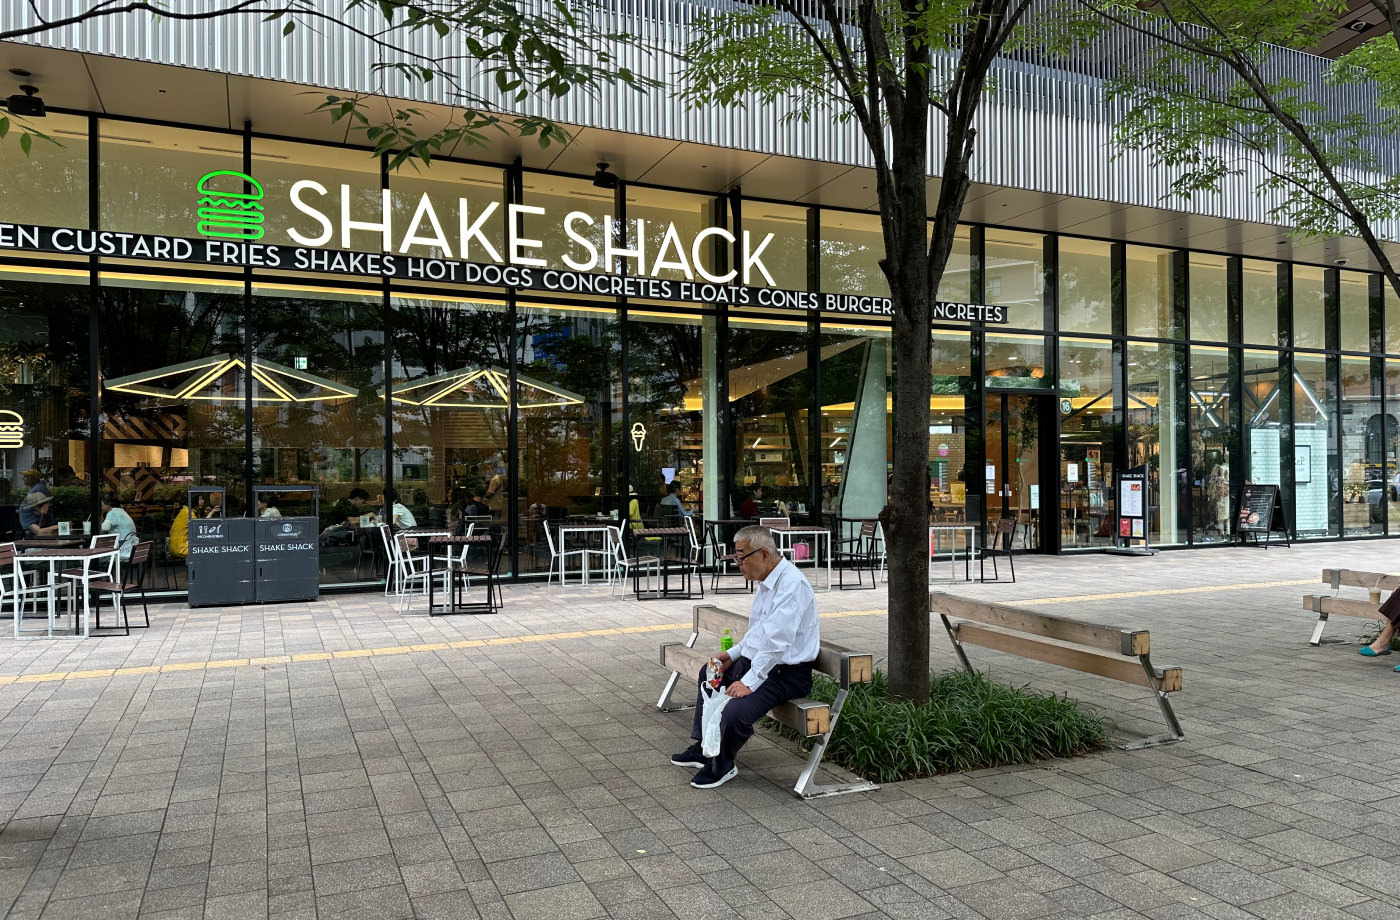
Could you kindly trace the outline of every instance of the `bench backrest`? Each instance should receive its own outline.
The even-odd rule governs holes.
[[[865,683],[873,680],[873,654],[853,652],[845,647],[822,640],[815,669],[837,680],[844,687],[857,683]],[[747,631],[749,620],[747,615],[726,610],[710,605],[695,605],[694,610],[694,632],[707,632],[721,637],[727,628],[731,637],[737,642]]]
[[[930,596],[930,611],[955,618],[972,621],[1037,637],[1052,639],[1128,656],[1142,656],[1150,653],[1150,638],[1148,630],[1136,630],[1110,625],[1088,623],[997,604],[965,599],[934,591]]]
[[[1389,591],[1400,589],[1400,575],[1389,575],[1380,573],[1343,569],[1323,569],[1321,581],[1335,589],[1344,586],[1358,587],[1367,589],[1376,588]]]

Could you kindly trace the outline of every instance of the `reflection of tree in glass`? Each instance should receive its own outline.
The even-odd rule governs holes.
[[[642,451],[635,450],[630,440],[624,441],[623,447],[629,459],[629,481],[639,495],[658,498],[662,467],[684,468],[689,464],[680,448],[686,435],[696,432],[698,413],[685,411],[685,399],[692,386],[699,395],[702,373],[702,328],[696,324],[631,321],[628,328],[629,344],[629,384],[630,420],[642,423],[647,432]]]

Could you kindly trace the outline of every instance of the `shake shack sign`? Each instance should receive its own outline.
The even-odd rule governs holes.
[[[205,175],[191,191],[195,207],[189,237],[0,223],[0,251],[72,254],[283,271],[349,275],[572,295],[588,295],[877,316],[892,314],[889,297],[779,289],[765,260],[775,236],[712,226],[687,234],[674,225],[640,219],[621,221],[577,211],[553,215],[544,207],[460,198],[445,203],[424,192],[406,220],[397,215],[388,189],[368,206],[363,191],[343,185],[334,190],[310,179],[294,182],[276,211],[297,216],[285,228],[266,225],[264,190],[254,178],[240,173],[221,171]],[[933,310],[933,320],[1004,324],[1009,320],[1004,306],[937,302]],[[276,229],[289,243],[264,241]],[[732,266],[720,261],[719,252],[732,259]],[[489,232],[504,225],[504,235]]]

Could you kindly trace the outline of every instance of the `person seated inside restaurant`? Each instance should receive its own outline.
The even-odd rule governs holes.
[[[218,492],[210,492],[208,499],[208,507],[201,516],[207,519],[223,517],[222,494]]]
[[[763,488],[761,484],[756,484],[751,492],[742,503],[739,510],[739,518],[752,519],[759,516],[760,503],[763,497]]]
[[[50,488],[44,481],[42,476],[38,470],[34,468],[26,469],[21,475],[25,489],[28,494],[39,493],[47,495],[51,494]]]
[[[191,517],[191,505],[187,502],[182,504],[181,508],[172,522],[167,541],[167,548],[171,557],[180,560],[187,559],[189,550],[189,525]],[[207,516],[207,509],[205,500],[202,495],[196,495],[194,505],[194,514],[203,517]]]
[[[657,506],[657,517],[662,518],[684,518],[691,517],[693,513],[685,508],[680,496],[682,487],[678,481],[672,481],[667,487],[667,493],[660,501]]]
[[[264,518],[281,518],[282,514],[273,502],[272,498],[265,493],[260,493],[257,502],[259,517]]]
[[[368,527],[371,513],[365,507],[369,500],[368,492],[361,488],[353,488],[346,498],[336,503],[336,511],[345,517],[343,521],[330,525],[322,531],[320,541],[322,546],[352,545],[357,542],[358,536],[356,529],[362,524]]]
[[[104,517],[101,527],[102,533],[115,533],[118,538],[117,544],[122,560],[128,560],[137,541],[135,522],[125,510],[120,499],[113,493],[107,493],[102,496],[101,507]]]
[[[25,496],[19,507],[18,512],[23,539],[33,538],[57,534],[58,528],[51,514],[52,497],[43,492],[32,491]]]
[[[378,522],[384,519],[387,513],[391,518],[393,527],[397,530],[416,527],[417,523],[415,518],[411,511],[399,501],[397,492],[392,488],[385,488],[378,497],[379,511],[370,515],[372,522]]]
[[[469,497],[462,509],[462,514],[467,517],[477,517],[489,515],[490,511],[485,502],[477,490],[472,490],[468,493]]]
[[[79,478],[72,466],[64,466],[54,470],[54,487],[80,487],[88,484],[87,482]]]

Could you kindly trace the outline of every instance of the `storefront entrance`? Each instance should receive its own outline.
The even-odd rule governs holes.
[[[993,535],[999,518],[1015,519],[1013,549],[1017,551],[1055,552],[1057,548],[1048,538],[1044,522],[1056,520],[1057,512],[1054,491],[1041,485],[1055,480],[1042,469],[1043,433],[1054,433],[1053,397],[1049,395],[989,390],[985,396],[985,454],[986,534]]]

